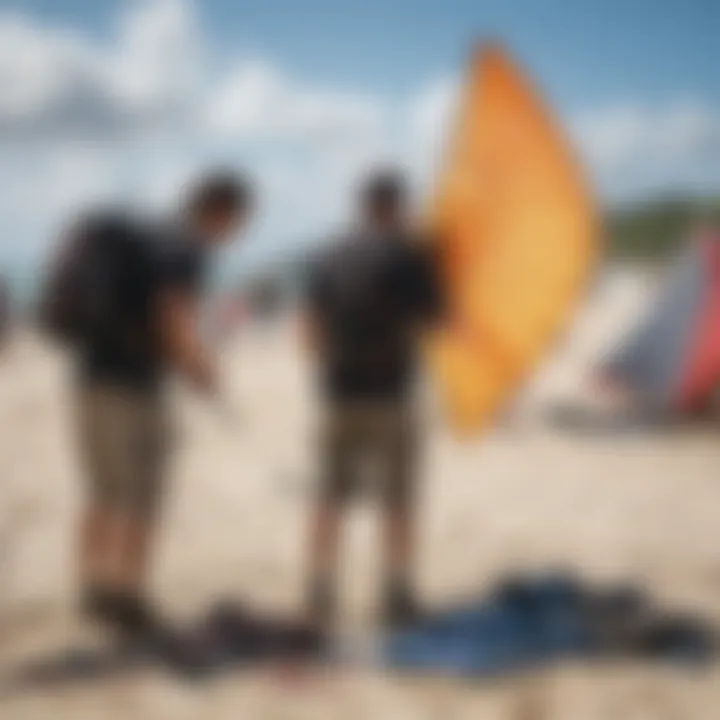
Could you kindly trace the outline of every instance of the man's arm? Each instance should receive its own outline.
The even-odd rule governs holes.
[[[320,323],[315,315],[310,309],[307,309],[301,317],[301,340],[306,350],[310,353],[315,356],[322,354],[324,346],[324,338]]]
[[[324,353],[325,341],[322,318],[322,310],[327,300],[322,270],[321,266],[316,262],[308,268],[305,282],[303,311],[300,322],[301,340],[306,350],[316,356]]]
[[[216,369],[200,338],[197,320],[197,299],[194,293],[177,288],[168,288],[160,293],[158,305],[160,337],[167,359],[176,370],[198,389],[209,394],[216,394],[218,387],[218,379]]]

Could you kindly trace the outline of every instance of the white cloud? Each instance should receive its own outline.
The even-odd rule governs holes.
[[[573,126],[579,147],[601,190],[610,198],[662,189],[701,188],[708,183],[720,183],[720,109],[697,103],[684,102],[667,107],[651,108],[632,106],[606,109],[584,114],[577,118]]]
[[[122,17],[117,48],[110,58],[109,69],[109,81],[120,101],[131,107],[152,107],[158,104],[165,105],[187,99],[195,90],[200,68],[200,40],[196,22],[190,3],[179,0],[155,0],[145,4],[134,6]]]
[[[0,112],[5,120],[25,120],[32,116],[45,112],[60,101],[73,85],[87,83],[93,73],[90,48],[83,42],[66,31],[49,32],[19,16],[0,16],[0,77],[3,91],[0,95]]]
[[[377,133],[382,127],[385,108],[380,100],[372,96],[335,89],[326,89],[304,86],[281,73],[276,67],[264,62],[247,61],[238,65],[210,94],[205,115],[209,130],[228,136],[262,138],[287,138],[299,140],[355,140],[369,134]]]
[[[457,103],[460,89],[458,81],[454,78],[445,78],[430,83],[413,98],[409,105],[409,119],[411,130],[416,140],[424,145],[429,144],[436,148],[441,145],[451,121],[452,113]]]
[[[199,67],[197,29],[189,4],[180,0],[155,0],[146,4],[132,6],[120,19],[114,41],[105,47],[66,28],[45,26],[18,14],[0,14],[0,130],[4,137],[26,136],[33,140],[40,136],[64,137],[92,134],[102,137],[112,133],[131,131],[161,115],[167,118],[190,100]]]

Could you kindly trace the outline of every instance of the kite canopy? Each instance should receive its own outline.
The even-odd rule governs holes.
[[[673,266],[656,300],[646,315],[604,365],[603,374],[633,391],[639,400],[656,409],[678,412],[692,410],[712,395],[720,381],[720,234],[690,244]]]
[[[487,47],[473,58],[446,164],[438,186],[432,215],[446,284],[451,322],[431,343],[430,353],[451,423],[457,431],[470,432],[480,430],[540,360],[543,351],[565,323],[587,277],[595,254],[596,227],[593,206],[581,172],[560,128],[553,121],[530,85],[500,47]]]

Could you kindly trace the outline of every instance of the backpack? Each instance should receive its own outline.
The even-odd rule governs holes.
[[[52,264],[41,295],[38,312],[39,325],[46,334],[63,344],[78,345],[111,331],[119,312],[129,265],[143,261],[143,249],[140,234],[128,218],[119,214],[106,213],[84,218],[69,234],[61,246],[58,256]]]

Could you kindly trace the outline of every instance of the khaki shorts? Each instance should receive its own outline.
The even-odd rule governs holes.
[[[390,509],[406,507],[413,495],[417,444],[414,416],[409,403],[402,401],[347,401],[332,404],[328,407],[322,434],[322,460],[323,464],[321,493],[324,500],[331,503],[342,503],[356,494],[361,487],[373,486]]]
[[[163,399],[158,392],[154,394],[137,392],[115,387],[95,386],[81,389],[78,406],[78,428],[80,451],[88,484],[91,503],[110,510],[145,516],[153,514],[161,498],[164,484],[168,444],[167,420]]]

